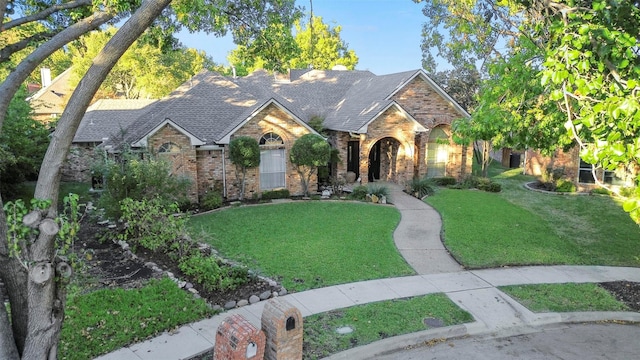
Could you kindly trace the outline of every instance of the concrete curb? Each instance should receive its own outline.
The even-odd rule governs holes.
[[[539,313],[540,320],[527,325],[501,329],[490,329],[481,322],[477,321],[471,323],[421,331],[392,337],[369,344],[343,351],[324,358],[322,360],[365,360],[421,346],[428,346],[453,339],[471,336],[498,338],[520,335],[543,331],[545,328],[567,324],[580,323],[613,322],[629,322],[640,323],[640,313],[632,312],[572,312],[570,313]]]

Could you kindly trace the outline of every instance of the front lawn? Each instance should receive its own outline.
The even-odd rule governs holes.
[[[91,359],[135,342],[139,342],[170,329],[211,316],[215,313],[202,299],[196,299],[189,293],[177,287],[172,280],[166,278],[151,282],[141,289],[105,289],[86,294],[71,296],[66,305],[64,322],[58,349],[58,358],[66,360],[78,360]]]
[[[235,208],[193,217],[189,224],[192,234],[201,241],[207,241],[225,257],[238,261],[267,276],[278,279],[287,289],[296,291],[364,280],[411,275],[415,273],[401,256],[395,247],[392,236],[400,218],[399,213],[394,207],[362,203],[311,201],[301,201],[289,203]]]
[[[527,190],[522,186],[525,181],[533,179],[518,174],[517,169],[498,174],[493,179],[500,182],[503,190],[499,193],[488,193],[475,190],[464,190],[442,189],[426,200],[439,211],[443,219],[445,244],[457,260],[469,268],[483,268],[510,265],[549,265],[554,264],[640,266],[640,229],[612,198],[606,196],[554,195]]]
[[[569,283],[567,284],[543,284],[506,286],[499,288],[508,294],[530,310],[534,312],[565,312],[588,311],[631,311],[624,303],[619,301],[609,292],[596,284],[588,283]]]
[[[428,322],[445,327],[474,321],[472,316],[458,307],[445,294],[431,294],[425,296],[372,303],[327,312],[310,316],[304,319],[304,351],[305,359],[317,359],[358,346],[364,345],[390,337],[429,329]],[[340,334],[337,329],[353,330],[349,333]]]

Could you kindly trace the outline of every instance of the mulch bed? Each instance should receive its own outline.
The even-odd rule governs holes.
[[[247,299],[252,295],[258,295],[268,290],[277,292],[282,288],[278,285],[274,287],[270,285],[268,281],[257,277],[251,277],[248,283],[235,289],[223,292],[217,291],[206,291],[188,276],[182,273],[175,262],[164,253],[138,249],[135,255],[123,250],[121,246],[109,240],[103,241],[104,233],[108,231],[116,231],[97,224],[95,220],[88,219],[83,221],[78,240],[74,245],[75,249],[84,258],[84,270],[78,275],[85,277],[90,289],[119,287],[126,288],[138,288],[143,286],[151,279],[164,277],[167,271],[173,273],[177,279],[190,283],[198,291],[198,295],[205,299],[210,304],[223,306],[226,302]],[[154,263],[164,271],[155,273],[147,264]]]

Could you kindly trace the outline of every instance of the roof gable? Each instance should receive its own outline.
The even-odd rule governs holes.
[[[418,70],[410,77],[400,84],[398,86],[394,91],[387,96],[388,99],[390,99],[399,92],[403,89],[412,81],[417,78],[421,78],[423,80],[439,95],[443,98],[462,116],[468,118],[470,117],[470,114],[454,99],[443,89],[434,81],[428,76],[424,70]]]

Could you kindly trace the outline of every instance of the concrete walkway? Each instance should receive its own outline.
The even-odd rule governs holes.
[[[388,184],[392,190],[390,195],[393,203],[401,214],[401,220],[394,233],[394,239],[396,246],[409,265],[419,274],[430,274],[456,272],[464,269],[451,257],[441,241],[442,222],[439,213],[429,205],[403,192],[401,188],[394,184]]]
[[[449,298],[474,317],[474,322],[462,325],[433,329],[390,338],[333,355],[327,359],[369,359],[434,339],[449,338],[467,335],[509,335],[530,332],[537,327],[555,323],[612,320],[640,322],[640,314],[633,312],[550,313],[534,314],[495,287],[506,285],[550,283],[593,283],[624,280],[640,282],[640,268],[620,267],[586,266],[519,267],[470,271],[464,271],[450,256],[440,241],[441,220],[438,213],[426,204],[394,188],[390,198],[400,211],[402,218],[394,234],[396,245],[409,264],[414,267],[419,275],[396,278],[375,280],[339,285],[290,294],[283,297],[306,316],[365,303],[437,293],[445,293]],[[235,309],[195,323],[190,324],[147,341],[129,346],[98,358],[102,360],[164,360],[187,359],[211,350],[215,342],[215,334],[219,325],[226,317],[237,313],[242,315],[259,328],[261,315],[265,302],[255,304]]]

